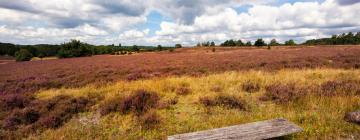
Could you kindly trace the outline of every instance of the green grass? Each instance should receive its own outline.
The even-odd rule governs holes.
[[[221,74],[216,74],[203,77],[171,77],[167,78],[143,80],[130,82],[122,81],[115,83],[102,86],[90,86],[74,89],[54,89],[43,91],[37,93],[37,98],[42,99],[52,98],[58,95],[85,96],[102,96],[105,100],[120,96],[126,96],[132,94],[134,90],[143,89],[158,93],[162,101],[178,98],[178,103],[165,108],[155,110],[160,117],[161,122],[151,129],[147,129],[141,125],[136,115],[132,113],[122,115],[119,113],[113,113],[101,117],[98,112],[98,107],[103,101],[98,102],[90,112],[80,114],[60,128],[47,130],[41,134],[29,136],[29,139],[142,139],[166,139],[166,136],[171,135],[202,130],[246,123],[276,118],[285,118],[304,128],[303,132],[293,135],[287,138],[302,139],[331,139],[352,138],[356,139],[360,137],[360,126],[346,122],[343,118],[346,112],[360,109],[360,95],[352,95],[321,96],[316,92],[312,92],[298,100],[280,104],[269,101],[260,101],[259,98],[264,95],[266,86],[276,83],[286,84],[287,83],[294,83],[300,87],[305,87],[318,86],[325,82],[335,80],[360,80],[360,70],[324,69],[310,69],[308,70],[285,70],[274,72],[251,71],[243,72],[228,72]],[[219,106],[206,107],[199,102],[199,98],[207,96],[212,97],[220,94],[237,96],[245,100],[249,107],[246,111]],[[242,89],[242,84],[248,82],[257,83],[260,87],[259,91],[252,93],[248,93]],[[185,95],[180,95],[176,94],[176,89],[184,86],[190,88],[191,92]]]

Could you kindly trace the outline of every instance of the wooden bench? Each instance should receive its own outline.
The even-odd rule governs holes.
[[[170,136],[168,136],[168,140],[219,140],[217,139],[226,140],[234,139],[239,140],[251,140],[266,139],[279,137],[299,132],[301,132],[303,129],[296,125],[284,119],[276,119],[257,122],[250,123],[246,124],[220,128],[190,133],[181,134]]]

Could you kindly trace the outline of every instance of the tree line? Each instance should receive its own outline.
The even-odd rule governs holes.
[[[267,43],[261,38],[257,39],[253,44],[251,41],[244,42],[241,40],[236,40],[232,39],[224,41],[223,43],[219,44],[219,46],[224,47],[232,47],[239,46],[237,47],[246,46],[255,46],[259,47],[264,46],[285,46],[306,45],[359,45],[360,43],[360,32],[359,32],[355,34],[351,32],[347,33],[345,33],[338,35],[334,35],[330,38],[313,39],[305,41],[304,43],[298,44],[292,39],[288,40],[283,43],[278,42],[276,39],[272,39],[269,43]],[[195,46],[200,47],[204,47],[215,46],[215,44],[212,40],[211,44],[208,40],[207,42],[199,43]]]
[[[115,45],[114,44],[110,45],[94,45],[82,42],[78,40],[71,40],[71,41],[63,43],[59,45],[42,44],[34,45],[19,45],[8,43],[0,43],[0,55],[6,55],[15,57],[17,61],[29,61],[33,57],[39,57],[39,58],[55,56],[59,58],[63,58],[78,57],[95,55],[104,54],[116,54],[118,55],[131,54],[135,52],[140,52],[159,51],[172,49],[175,47],[164,47],[160,45],[156,47],[150,46],[139,46],[135,45],[131,46],[122,46],[121,44]],[[181,47],[180,43],[175,45],[177,48]]]

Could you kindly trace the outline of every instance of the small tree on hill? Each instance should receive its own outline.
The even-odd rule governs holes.
[[[215,46],[215,43],[212,41],[210,45],[211,46]]]
[[[137,45],[133,45],[132,50],[132,51],[136,52],[140,52],[140,50]]]
[[[30,61],[33,56],[28,50],[24,49],[21,49],[15,53],[16,61]]]
[[[175,48],[182,48],[182,45],[180,44],[175,44]]]
[[[252,45],[251,41],[247,41],[245,45],[248,46],[252,46]]]
[[[269,46],[276,46],[281,45],[275,40],[277,39],[272,39],[270,42]]]
[[[243,46],[245,44],[239,39],[240,40],[236,41],[236,46]]]
[[[296,45],[297,44],[293,41],[295,40],[289,39],[291,40],[285,41],[285,45],[290,46]]]
[[[255,44],[254,45],[258,47],[265,46],[266,46],[266,44],[263,39],[259,38],[261,39],[256,40]]]

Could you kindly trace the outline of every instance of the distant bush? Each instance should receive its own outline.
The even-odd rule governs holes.
[[[210,97],[204,97],[200,98],[199,102],[205,106],[222,106],[230,108],[234,108],[242,110],[246,110],[247,109],[247,105],[246,105],[245,101],[238,97],[233,95],[218,95],[214,98]]]
[[[273,101],[276,103],[286,103],[292,101],[294,101],[307,94],[307,90],[303,88],[299,88],[295,86],[296,85],[292,83],[290,84],[286,84],[284,85],[280,84],[276,84],[270,85],[266,87],[266,91],[264,96],[260,98],[260,100],[267,101]]]
[[[293,46],[297,44],[293,41],[295,40],[290,39],[292,40],[285,41],[285,45],[289,46]]]
[[[175,44],[175,48],[182,48],[182,45],[180,44]]]
[[[257,39],[254,44],[254,45],[258,47],[264,46],[268,45],[264,42],[264,40],[260,38],[261,39]]]
[[[84,56],[91,56],[93,53],[90,48],[90,45],[83,43],[77,40],[71,40],[70,42],[62,44],[60,49],[58,53],[58,57],[61,58],[81,57]]]
[[[21,49],[15,53],[16,62],[17,61],[29,61],[31,60],[33,56],[28,50],[24,49]]]

